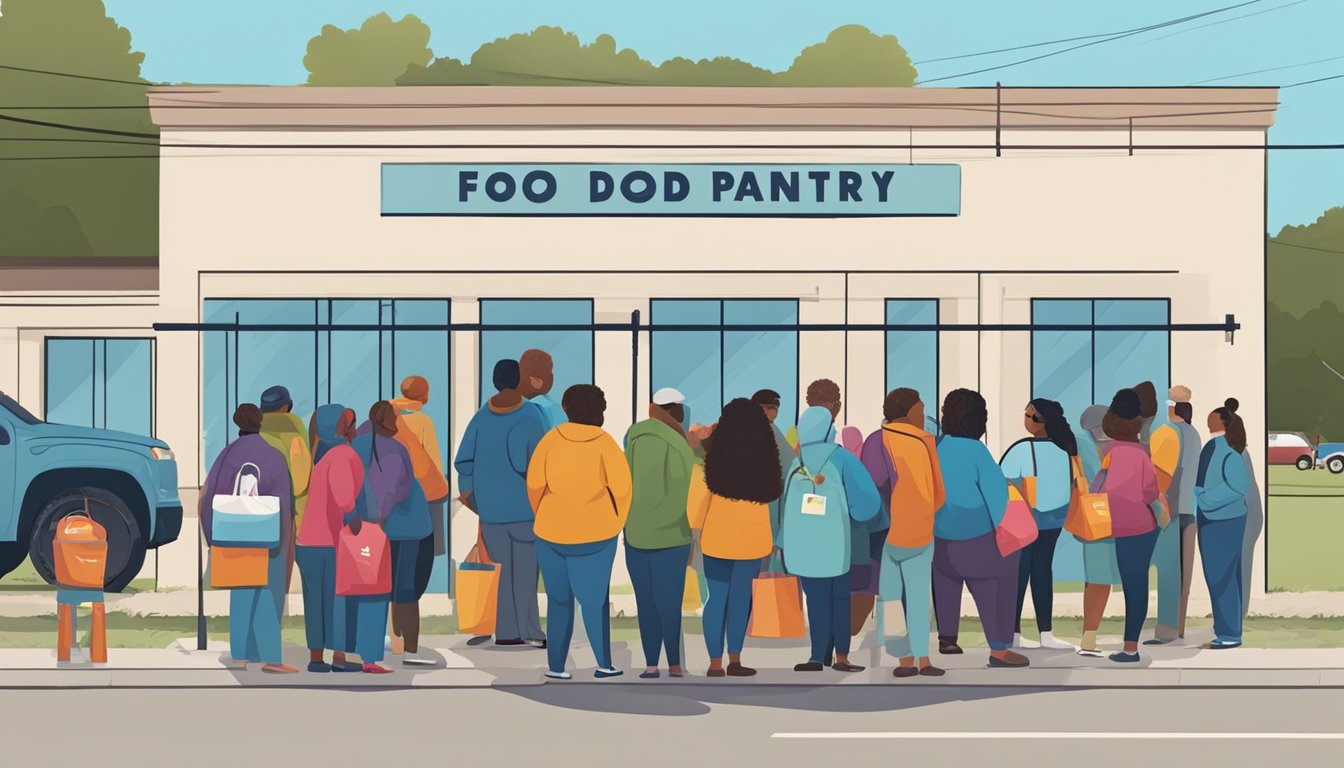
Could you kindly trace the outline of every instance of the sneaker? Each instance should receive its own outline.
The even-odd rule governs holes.
[[[434,666],[437,662],[433,659],[425,657],[417,653],[406,652],[402,660],[403,665],[422,666]]]
[[[1030,641],[1024,641],[1020,633],[1014,635],[1012,646],[1013,648],[1032,649],[1043,647],[1043,644],[1034,643]]]
[[[1110,661],[1118,663],[1135,663],[1140,661],[1140,655],[1136,652],[1132,653],[1121,651],[1113,653],[1108,657]]]
[[[598,679],[607,679],[621,676],[625,673],[623,671],[614,667],[609,667],[605,668],[599,668],[595,670],[594,677]]]
[[[310,673],[330,673],[333,669],[332,665],[322,662],[310,662],[307,666],[307,671]]]
[[[1205,648],[1212,650],[1222,650],[1239,648],[1242,645],[1240,641],[1223,640],[1215,639],[1206,645]]]
[[[796,672],[816,672],[823,671],[824,667],[820,662],[808,661],[808,662],[795,665],[793,670]]]
[[[1083,648],[1079,648],[1076,652],[1078,656],[1093,658],[1100,658],[1104,656],[1104,654],[1102,650],[1098,648],[1089,649]]]
[[[525,642],[535,649],[547,649],[548,647],[547,639],[530,639]]]
[[[992,656],[989,659],[988,666],[992,668],[1021,668],[1030,666],[1030,662],[1028,658],[1020,654],[1008,651],[1003,659]]]
[[[1076,647],[1070,643],[1058,639],[1053,636],[1052,632],[1042,632],[1040,637],[1039,648],[1047,650],[1074,651]]]
[[[384,667],[378,664],[371,664],[367,663],[362,665],[362,672],[366,674],[377,674],[375,675],[391,674],[392,670]]]
[[[561,680],[570,680],[572,677],[571,673],[564,671],[557,671],[547,670],[544,674],[546,678]]]

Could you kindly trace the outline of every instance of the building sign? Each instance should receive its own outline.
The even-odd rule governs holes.
[[[382,216],[558,216],[855,217],[956,216],[960,211],[960,169],[959,165],[839,164],[802,165],[702,164],[641,165],[637,164],[498,164],[388,163],[382,165],[381,208]]]

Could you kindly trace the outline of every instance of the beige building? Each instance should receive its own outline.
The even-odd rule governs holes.
[[[553,352],[559,385],[592,380],[607,392],[607,429],[620,437],[657,387],[675,386],[689,395],[694,421],[710,422],[723,402],[768,387],[781,392],[791,421],[810,380],[831,377],[845,393],[841,422],[870,430],[880,425],[882,396],[890,386],[916,386],[931,405],[957,386],[979,389],[990,403],[989,447],[997,454],[1022,435],[1022,408],[1034,395],[1059,399],[1075,422],[1081,409],[1143,379],[1192,388],[1198,424],[1230,394],[1240,398],[1256,464],[1263,467],[1265,414],[1264,258],[1266,138],[1278,100],[1276,89],[1072,89],[422,88],[163,88],[149,93],[153,120],[162,127],[161,248],[157,274],[125,268],[1,273],[0,352],[0,387],[49,418],[46,352],[50,336],[152,338],[152,428],[177,451],[187,509],[207,463],[227,437],[231,409],[273,383],[289,386],[301,413],[330,400],[364,411],[409,372],[427,375],[446,456],[481,401],[494,361],[535,345]],[[182,542],[160,550],[161,579],[193,584],[194,548]],[[153,330],[154,324],[234,323],[238,331]],[[580,330],[572,326],[630,324],[635,311],[653,330]],[[471,521],[457,515],[457,550],[466,548]],[[1230,314],[1240,326],[1231,344],[1220,329]],[[1253,584],[1264,589],[1262,545]]]

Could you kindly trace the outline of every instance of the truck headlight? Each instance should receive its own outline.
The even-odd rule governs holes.
[[[175,455],[171,450],[167,448],[151,447],[150,452],[154,459],[162,461],[171,461],[175,460]]]

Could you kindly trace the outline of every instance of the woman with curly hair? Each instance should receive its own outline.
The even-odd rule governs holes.
[[[709,677],[745,677],[754,675],[756,670],[742,665],[740,658],[750,617],[752,582],[761,569],[761,560],[771,554],[773,547],[769,505],[780,497],[782,490],[782,472],[771,425],[763,410],[749,399],[739,398],[727,404],[708,441],[704,464],[693,469],[687,509],[691,527],[698,531],[709,595],[703,611],[703,631],[710,658]],[[726,670],[723,665],[725,636],[730,660]]]
[[[995,532],[1005,515],[1009,499],[1008,484],[1002,469],[982,442],[988,419],[986,402],[978,392],[958,388],[947,395],[943,408],[943,439],[936,447],[946,490],[946,502],[935,512],[934,535],[933,586],[941,654],[961,654],[957,641],[963,584],[971,591],[990,649],[990,667],[1029,667],[1029,659],[1012,651],[1020,552],[1004,557],[998,549]]]
[[[1252,486],[1243,455],[1247,445],[1246,427],[1237,412],[1240,402],[1230,397],[1222,407],[1211,412],[1207,422],[1212,437],[1202,452],[1195,495],[1198,509],[1198,541],[1205,578],[1212,601],[1215,638],[1207,647],[1214,649],[1239,648],[1242,637],[1242,571],[1241,553],[1247,527],[1248,501]]]
[[[1115,395],[1102,423],[1103,431],[1113,442],[1095,486],[1097,491],[1108,494],[1112,528],[1125,605],[1124,648],[1109,657],[1112,661],[1126,663],[1139,662],[1138,641],[1147,617],[1149,598],[1148,574],[1158,535],[1158,526],[1165,528],[1169,520],[1165,505],[1161,503],[1155,469],[1145,447],[1140,441],[1145,426],[1140,396],[1133,389],[1121,389]]]

